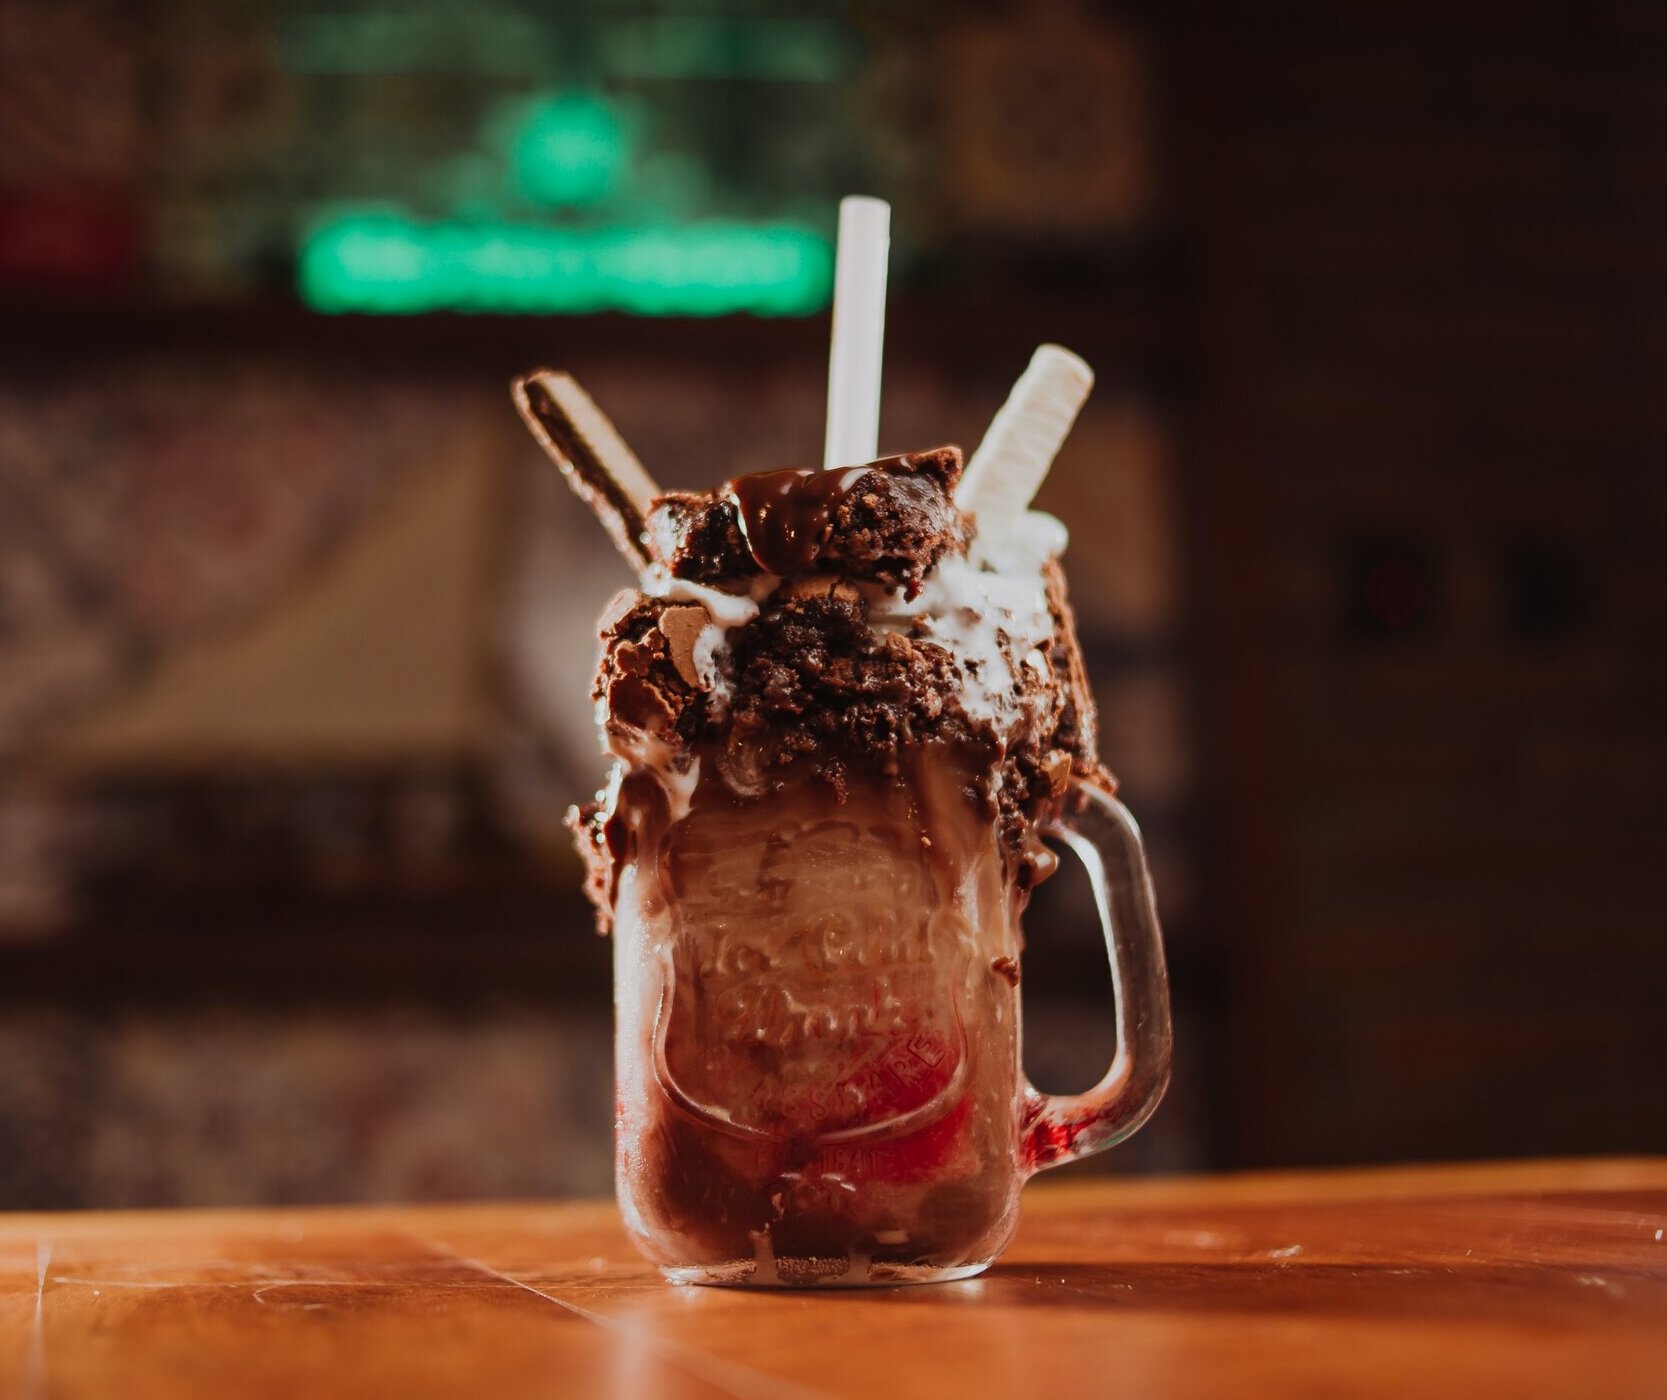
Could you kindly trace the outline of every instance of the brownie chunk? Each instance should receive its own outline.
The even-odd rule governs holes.
[[[764,572],[789,576],[807,572],[837,572],[850,579],[901,588],[911,597],[945,552],[964,547],[969,529],[951,494],[963,468],[959,448],[944,447],[831,471],[770,472],[732,479],[716,491],[667,494],[656,499],[649,513],[648,530],[651,551],[673,576],[716,587],[743,585]]]
[[[668,493],[656,498],[649,512],[647,531],[651,555],[675,577],[717,587],[745,583],[760,572],[742,532],[736,505],[712,491]]]
[[[951,653],[933,642],[874,631],[868,624],[868,605],[858,589],[845,580],[814,578],[785,583],[733,643],[734,693],[729,712],[724,776],[739,793],[761,790],[771,770],[802,764],[840,788],[846,761],[895,773],[902,749],[934,740],[973,744],[997,754],[993,734],[967,719],[958,705],[959,677]]]
[[[609,733],[617,740],[640,736],[669,741],[691,737],[702,697],[702,687],[693,660],[694,642],[708,618],[700,605],[670,602],[626,590],[617,596],[601,620],[602,663],[593,688],[593,699],[605,703]]]

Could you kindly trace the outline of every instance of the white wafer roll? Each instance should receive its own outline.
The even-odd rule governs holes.
[[[980,536],[994,537],[1025,514],[1092,387],[1095,375],[1082,359],[1057,344],[1040,345],[969,462],[955,494],[958,506],[975,515]]]

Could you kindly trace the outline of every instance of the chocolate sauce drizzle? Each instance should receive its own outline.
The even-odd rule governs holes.
[[[839,507],[870,473],[894,468],[905,460],[896,455],[858,466],[830,470],[792,469],[757,473],[734,478],[724,483],[723,496],[735,506],[742,533],[757,565],[768,573],[784,577],[804,571],[813,564],[831,532]]]

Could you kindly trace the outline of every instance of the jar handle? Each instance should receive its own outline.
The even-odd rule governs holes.
[[[1074,796],[1065,816],[1046,833],[1065,843],[1087,868],[1109,956],[1118,1028],[1117,1055],[1099,1084],[1083,1094],[1055,1096],[1043,1094],[1025,1082],[1021,1145],[1026,1171],[1032,1173],[1104,1150],[1130,1136],[1153,1114],[1168,1084],[1171,1058],[1171,1023],[1164,950],[1144,849],[1137,824],[1123,804],[1096,785],[1074,779]]]

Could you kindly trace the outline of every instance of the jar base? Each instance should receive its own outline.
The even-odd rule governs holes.
[[[717,1286],[770,1289],[891,1287],[965,1280],[984,1272],[993,1260],[945,1266],[875,1262],[862,1259],[821,1258],[762,1260],[747,1258],[712,1265],[660,1266],[660,1272],[669,1282],[680,1285]]]

